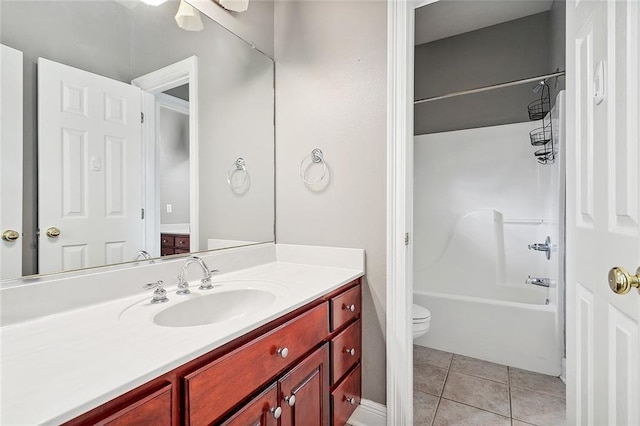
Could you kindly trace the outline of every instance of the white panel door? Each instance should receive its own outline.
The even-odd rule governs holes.
[[[142,195],[142,174],[140,89],[124,83],[44,59],[38,58],[39,229],[39,273],[47,273],[102,265],[134,260],[137,251],[143,248]],[[47,236],[47,229],[58,228],[60,232],[58,237]]]
[[[0,44],[0,96],[1,100],[0,115],[0,230],[5,236],[0,242],[0,279],[16,278],[22,276],[22,204],[23,182],[22,178],[23,154],[23,65],[22,52]],[[17,239],[12,235],[6,231],[16,231]]]
[[[640,425],[640,399],[640,295],[636,288],[624,295],[613,293],[607,280],[609,269],[615,266],[625,267],[632,275],[640,265],[640,213],[638,200],[640,196],[639,157],[639,67],[640,45],[638,27],[640,23],[639,2],[635,0],[581,0],[567,2],[567,76],[568,80],[567,140],[567,358],[568,368],[567,425]]]

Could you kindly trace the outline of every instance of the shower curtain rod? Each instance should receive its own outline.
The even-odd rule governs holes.
[[[500,88],[504,88],[527,83],[536,82],[550,78],[564,76],[566,72],[562,71],[549,74],[518,80],[487,86],[458,92],[454,92],[447,94],[414,101],[414,105],[439,100],[470,94],[483,92]]]

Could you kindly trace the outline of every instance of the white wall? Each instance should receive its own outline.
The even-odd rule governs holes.
[[[277,1],[275,5],[276,111],[277,214],[276,237],[279,243],[308,244],[362,248],[366,250],[367,265],[363,293],[363,398],[385,403],[385,344],[383,334],[385,328],[386,278],[385,256],[386,242],[386,2],[377,1],[341,2],[317,1]],[[315,192],[305,187],[298,174],[299,162],[316,147],[321,148],[331,169],[330,183],[322,192]]]
[[[551,199],[558,194],[557,188],[541,187],[551,169],[538,164],[533,154],[536,148],[530,145],[529,131],[541,125],[538,121],[415,136],[414,193],[414,269],[416,277],[416,286],[423,289],[431,283],[420,274],[429,267],[442,255],[453,232],[456,222],[464,215],[474,210],[493,209],[502,213],[505,221],[528,219],[548,219],[548,206]],[[527,244],[538,242],[541,225],[521,223],[504,223],[505,283],[522,284],[529,274],[533,276],[543,276],[546,259],[543,254],[527,250]]]

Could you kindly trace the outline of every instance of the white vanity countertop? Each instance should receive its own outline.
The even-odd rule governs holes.
[[[139,294],[101,304],[60,313],[0,328],[1,364],[0,424],[7,425],[57,424],[71,419],[289,312],[363,275],[364,267],[347,268],[298,263],[295,256],[286,256],[290,261],[279,260],[250,268],[214,276],[213,282],[223,284],[217,290],[203,291],[192,281],[190,288],[195,296],[179,296],[175,294],[175,287],[167,288],[168,303],[150,305],[151,294]],[[274,303],[265,309],[222,323],[189,327],[165,327],[154,324],[152,318],[157,312],[192,297],[235,287],[251,287],[257,280],[272,283],[278,294]]]

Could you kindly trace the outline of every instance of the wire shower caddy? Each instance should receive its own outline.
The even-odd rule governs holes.
[[[528,105],[528,111],[529,119],[533,121],[537,120],[541,120],[541,127],[536,128],[529,133],[531,145],[539,148],[533,153],[540,164],[550,164],[554,162],[555,158],[555,153],[553,139],[553,132],[551,118],[549,114],[551,109],[550,94],[550,89],[545,79],[533,88],[534,92],[540,93],[540,98],[535,100]]]

